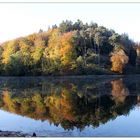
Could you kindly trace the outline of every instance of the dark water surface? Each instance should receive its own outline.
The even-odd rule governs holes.
[[[34,132],[39,136],[93,136],[91,137],[100,136],[140,136],[140,76],[111,77],[109,76],[97,77],[66,77],[56,78],[28,77],[20,78],[0,77],[0,130],[13,131],[20,131],[24,133],[33,134]]]

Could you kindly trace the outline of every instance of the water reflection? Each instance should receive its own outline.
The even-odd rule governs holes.
[[[111,80],[98,80],[98,83],[96,80],[87,78],[81,79],[44,79],[40,78],[36,79],[32,78],[11,78],[5,79],[4,78],[0,80],[0,108],[3,110],[24,116],[26,116],[36,120],[42,120],[42,121],[46,120],[51,123],[57,126],[60,125],[67,130],[73,130],[75,127],[81,130],[88,126],[92,125],[93,127],[97,127],[102,124],[104,124],[110,120],[112,120],[121,115],[128,115],[129,113],[135,106],[140,104],[140,78],[135,79],[133,78],[119,78]]]

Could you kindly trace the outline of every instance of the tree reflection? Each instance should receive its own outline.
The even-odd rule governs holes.
[[[15,82],[11,83],[5,82],[6,81],[1,82],[1,88],[0,105],[1,109],[14,113],[32,118],[38,120],[38,119],[43,121],[46,120],[56,125],[56,126],[60,124],[64,129],[73,129],[76,127],[82,130],[87,126],[91,125],[94,127],[98,127],[98,126],[116,118],[117,116],[122,115],[128,115],[131,109],[138,103],[140,103],[140,97],[137,88],[140,83],[138,79],[138,81],[134,81],[127,83],[125,79],[118,79],[116,80],[95,82],[91,81],[83,81],[79,80],[77,81],[63,80],[53,81],[49,80],[39,81],[32,81],[26,84],[22,81],[17,83]],[[132,84],[135,85],[133,89],[134,94],[131,93],[132,89]]]
[[[3,100],[4,106],[3,107],[7,109],[11,112],[15,112],[16,111],[16,107],[14,101],[11,97],[11,96],[10,92],[6,91],[3,91],[2,96],[3,94]]]
[[[128,95],[129,95],[129,91],[125,86],[122,79],[118,79],[120,80],[113,80],[111,81],[112,87],[112,92],[113,100],[115,100],[116,104],[123,103]]]

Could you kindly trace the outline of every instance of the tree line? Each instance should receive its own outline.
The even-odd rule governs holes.
[[[99,74],[109,74],[122,73],[126,74],[131,73],[139,73],[139,65],[140,61],[138,56],[139,44],[130,39],[127,34],[117,34],[114,30],[99,26],[95,23],[91,22],[90,24],[86,23],[84,24],[80,19],[73,23],[72,21],[66,20],[58,25],[60,26],[54,25],[46,31],[41,30],[37,33],[32,34],[25,37],[16,38],[16,39],[5,42],[0,45],[0,75],[24,76],[29,75],[76,75]]]

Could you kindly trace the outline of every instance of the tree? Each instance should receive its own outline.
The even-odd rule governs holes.
[[[59,31],[62,33],[68,32],[72,30],[73,30],[73,28],[72,21],[66,20],[67,21],[62,21],[62,23],[60,23],[59,27]]]
[[[42,33],[44,31],[41,29],[40,28],[39,33]]]
[[[2,54],[2,60],[3,58],[2,63],[7,64],[9,63],[10,59],[10,55],[11,55],[17,51],[18,45],[17,41],[15,40],[11,41],[10,41],[4,44],[3,45],[4,50]]]
[[[72,37],[73,37],[75,33],[73,32],[68,32],[70,33],[66,33],[61,36],[61,41],[60,52],[60,56],[61,62],[64,67],[69,67],[71,70],[73,63],[75,63],[76,56],[76,52],[74,47],[72,43]]]
[[[33,60],[31,56],[31,50],[33,50],[33,47],[29,40],[27,38],[24,38],[20,39],[19,43],[21,56],[22,60],[21,58],[23,66],[23,70],[26,76],[27,74],[28,76],[29,72],[30,74],[33,66]]]
[[[16,53],[11,55],[9,65],[8,74],[17,76],[24,75],[25,74],[23,70],[23,64],[21,58],[22,60],[21,53],[20,52],[16,52]]]
[[[45,49],[45,41],[40,37],[38,37],[34,42],[34,49],[31,54],[31,56],[33,60],[34,70],[33,70],[35,74],[37,74],[35,73],[41,74],[42,68],[42,61],[43,53]]]
[[[110,55],[112,55],[111,58],[112,66],[111,70],[115,72],[123,73],[123,70],[125,66],[128,62],[129,58],[128,57],[122,49],[120,49],[120,50],[115,52]]]
[[[82,21],[78,19],[73,25],[73,30],[78,30],[78,31],[82,29],[83,29],[83,25],[84,25]]]
[[[97,32],[95,35],[95,42],[97,46],[98,60],[98,65],[100,65],[100,46],[104,45],[103,44],[104,39],[101,35],[100,32]]]

